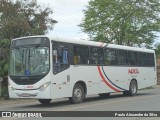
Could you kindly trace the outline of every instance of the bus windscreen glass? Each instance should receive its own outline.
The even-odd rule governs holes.
[[[31,76],[40,75],[48,73],[49,69],[49,40],[45,38],[28,38],[26,39],[14,40],[14,43],[13,41],[11,46],[10,61],[10,75],[15,76]]]

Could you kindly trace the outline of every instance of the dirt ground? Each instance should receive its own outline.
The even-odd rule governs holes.
[[[4,105],[17,104],[22,103],[26,103],[35,102],[37,100],[35,99],[9,99],[7,100],[3,98],[0,98],[0,106]]]

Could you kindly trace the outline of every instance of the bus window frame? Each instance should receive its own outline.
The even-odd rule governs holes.
[[[66,70],[70,67],[70,55],[69,48],[67,48],[65,44],[67,43],[65,43],[52,40],[51,42],[52,44],[52,54],[51,52],[52,58],[52,72],[54,75],[62,72]],[[54,68],[53,55],[53,49],[54,47],[56,51],[57,49],[57,57],[58,55],[58,48],[61,48],[61,55],[63,51],[63,50],[67,50],[68,52],[68,56],[67,54],[68,60],[68,64],[65,64],[66,66],[63,70],[61,65],[63,64],[59,63],[60,67],[60,70],[56,72],[54,72]],[[63,45],[63,47],[60,47],[60,45]],[[54,46],[54,42],[55,44],[57,46]],[[56,62],[56,64],[57,64],[57,63]]]

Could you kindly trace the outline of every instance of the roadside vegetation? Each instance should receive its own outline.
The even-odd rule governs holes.
[[[12,39],[24,36],[38,35],[42,35],[46,34],[49,30],[52,30],[54,25],[57,21],[53,20],[50,16],[53,12],[50,8],[46,6],[46,7],[39,5],[36,0],[29,0],[25,1],[21,0],[1,0],[0,3],[0,76],[3,80],[2,85],[2,96],[6,96],[7,90],[7,80],[9,61],[9,51],[11,40]]]

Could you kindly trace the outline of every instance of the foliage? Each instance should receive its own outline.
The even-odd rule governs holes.
[[[10,40],[8,39],[0,39],[0,77],[1,77],[3,81],[1,82],[1,86],[0,90],[1,88],[0,93],[1,91],[0,95],[1,95],[6,98],[8,98],[8,84],[7,77],[8,73],[9,61],[9,50],[10,50],[9,48],[10,44]]]
[[[158,44],[154,47],[156,47],[155,51],[157,59],[160,59],[160,43],[156,43]]]
[[[23,36],[40,35],[44,34],[49,30],[53,28],[53,24],[57,22],[48,16],[53,13],[50,8],[48,7],[46,7],[46,8],[39,5],[38,5],[36,0],[30,0],[26,1],[20,0],[1,0],[0,3],[0,76],[4,76],[7,75],[8,68],[9,62],[9,51],[10,41],[11,39]]]
[[[16,0],[18,1],[12,0],[1,0],[0,3],[0,37],[10,39],[19,37],[24,36],[38,35],[42,35],[46,33],[47,31],[48,30],[53,28],[53,24],[57,22],[48,16],[50,15],[51,14],[52,14],[51,8],[47,7],[46,8],[39,5],[38,5],[36,0],[27,0],[29,1],[23,0]]]
[[[142,43],[151,44],[156,37],[155,31],[156,32],[160,32],[160,1],[158,0],[90,0],[89,4],[84,12],[85,16],[81,24],[79,25],[82,29],[82,31],[88,33],[89,36],[94,40],[102,41],[110,43],[122,44],[127,45],[131,45],[131,46],[135,44],[139,45]]]
[[[8,72],[9,60],[9,52],[10,40],[8,39],[4,39],[0,40],[0,77],[4,77],[7,76]]]
[[[48,16],[53,13],[52,12],[52,10],[48,7],[46,7],[38,5],[36,0],[0,0],[0,77],[4,78],[3,79],[3,83],[7,83],[7,79],[9,62],[9,52],[10,40],[14,38],[25,36],[38,35],[44,35],[49,30],[53,29],[53,25],[57,22]],[[3,91],[7,91],[7,84],[3,84]]]

